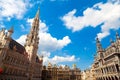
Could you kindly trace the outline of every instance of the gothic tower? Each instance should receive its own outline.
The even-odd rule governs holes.
[[[97,52],[97,59],[99,59],[99,64],[100,62],[99,66],[102,66],[104,61],[104,58],[103,60],[104,56],[103,54],[104,50],[105,49],[103,49],[101,44],[99,40],[99,38],[96,39]]]
[[[11,37],[14,31],[12,26],[8,31],[7,33],[5,30],[6,29],[2,29],[0,32],[0,47],[1,45],[5,47],[3,48],[8,48],[9,46],[10,40],[11,42]]]
[[[102,47],[100,42],[98,37],[96,40],[96,45],[98,53],[100,51],[102,51]]]
[[[40,11],[38,8],[38,10],[35,17],[34,17],[33,21],[30,32],[27,36],[26,42],[25,45],[26,52],[27,52],[29,56],[29,60],[32,62],[35,62],[37,51],[38,49],[39,39],[38,35],[39,31],[39,15]]]
[[[5,29],[2,29],[0,32],[0,49],[1,47],[0,52],[0,68],[3,64],[2,61],[5,57],[7,53],[8,47],[9,49],[9,44],[11,40],[11,36],[13,33],[14,31],[12,26],[8,31],[9,32],[5,32]],[[2,46],[3,46],[3,47],[2,48]]]

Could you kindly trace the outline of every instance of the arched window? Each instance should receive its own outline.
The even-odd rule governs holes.
[[[118,77],[115,76],[115,80],[118,80]]]
[[[119,72],[119,67],[117,63],[116,66],[117,72]]]

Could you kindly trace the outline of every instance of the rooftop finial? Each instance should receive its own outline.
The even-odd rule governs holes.
[[[13,33],[14,31],[14,27],[13,26],[7,31]]]
[[[98,36],[96,39],[96,43],[100,43]]]
[[[38,18],[39,20],[40,11],[40,7],[38,7],[38,10],[36,14],[35,18]]]
[[[110,43],[113,43],[112,37],[110,40]]]
[[[97,51],[102,51],[102,47],[98,37],[97,36],[96,41]]]
[[[52,67],[52,65],[49,61],[48,63],[48,67]]]
[[[119,35],[117,31],[116,33],[116,39],[118,40],[119,39]]]

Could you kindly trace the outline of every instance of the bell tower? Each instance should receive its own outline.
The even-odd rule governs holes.
[[[38,10],[35,17],[34,17],[33,21],[30,32],[27,36],[27,37],[25,45],[26,52],[27,52],[29,56],[29,60],[32,62],[35,62],[37,51],[38,49],[39,39],[38,35],[39,31],[39,17],[40,11],[38,8]]]

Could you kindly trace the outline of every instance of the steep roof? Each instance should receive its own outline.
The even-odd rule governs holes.
[[[12,38],[9,44],[9,48],[13,50],[14,50],[14,46],[16,48],[16,52],[21,53],[19,54],[24,54],[25,51],[26,53],[24,46],[23,46],[14,40]]]

